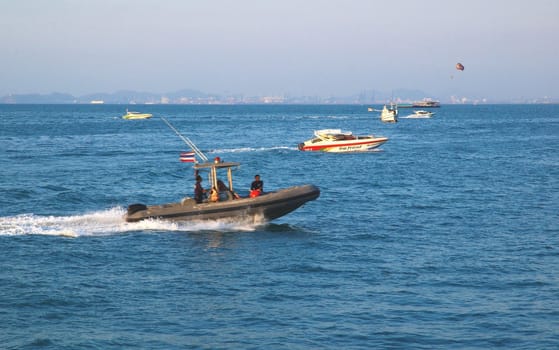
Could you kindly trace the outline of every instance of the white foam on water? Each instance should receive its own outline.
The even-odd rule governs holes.
[[[217,231],[224,232],[247,231],[253,231],[266,222],[262,218],[240,219],[232,219],[212,221],[174,222],[164,220],[154,219],[146,220],[135,223],[127,223],[124,219],[125,210],[122,206],[109,209],[85,214],[68,216],[41,216],[33,214],[26,214],[4,217],[0,217],[0,236],[27,235],[46,235],[70,237],[111,235],[139,231],[197,232],[202,231]]]
[[[311,115],[309,116],[305,116],[306,119],[323,119],[342,120],[349,119],[350,117],[345,115],[339,116],[341,115],[326,115],[328,116],[320,115]]]
[[[257,152],[261,152],[279,150],[297,150],[297,148],[295,147],[281,146],[275,146],[273,147],[263,147],[257,148],[251,147],[247,147],[228,149],[215,149],[209,152],[210,153],[242,153]]]

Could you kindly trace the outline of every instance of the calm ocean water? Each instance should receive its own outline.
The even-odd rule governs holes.
[[[364,106],[142,106],[133,108],[155,114],[151,120],[127,121],[120,118],[127,106],[95,105],[0,105],[0,347],[4,349],[360,349],[379,348],[402,349],[559,349],[559,105],[508,105],[442,106],[432,119],[402,119],[398,124],[384,124]],[[318,184],[322,192],[319,199],[272,223],[256,224],[248,222],[174,223],[159,221],[129,224],[121,219],[129,203],[159,204],[193,195],[193,167],[177,160],[180,152],[189,149],[158,117],[165,116],[209,156],[243,163],[235,175],[237,190],[247,190],[254,174],[261,174],[267,190],[308,183]],[[379,151],[359,154],[322,154],[299,152],[295,146],[322,128],[338,128],[390,137]],[[412,110],[401,109],[401,117]]]

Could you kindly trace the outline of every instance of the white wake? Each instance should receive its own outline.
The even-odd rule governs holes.
[[[208,152],[211,153],[240,153],[259,152],[263,152],[279,150],[297,150],[297,147],[293,146],[294,147],[282,146],[274,146],[272,147],[246,147],[227,149],[215,149]]]
[[[162,220],[146,220],[135,223],[127,223],[124,219],[125,209],[121,207],[111,208],[111,209],[78,215],[64,216],[43,216],[31,214],[25,214],[13,216],[0,217],[0,236],[19,235],[47,235],[71,237],[111,235],[139,231],[152,231],[189,232],[212,231],[226,232],[245,231],[253,231],[263,224],[263,220],[229,220],[186,222],[174,222]]]

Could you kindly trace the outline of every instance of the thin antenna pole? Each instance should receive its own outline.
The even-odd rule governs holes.
[[[209,160],[208,159],[198,147],[188,138],[184,136],[169,122],[163,117],[159,117],[183,140],[203,161],[207,162]]]

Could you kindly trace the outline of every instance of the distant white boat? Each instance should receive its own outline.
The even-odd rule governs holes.
[[[397,122],[398,112],[397,106],[396,106],[392,104],[388,108],[385,104],[382,110],[380,115],[381,121],[386,122],[393,122],[391,123]]]
[[[434,112],[430,112],[423,110],[417,110],[413,112],[415,113],[402,118],[417,119],[423,119],[430,118],[435,114]]]

